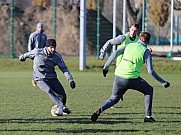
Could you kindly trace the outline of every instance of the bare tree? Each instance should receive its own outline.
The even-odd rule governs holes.
[[[128,18],[127,16],[128,20],[127,19],[128,23],[128,27],[132,25],[131,24],[135,23],[139,23],[141,27],[142,17],[142,1],[140,0],[135,1],[131,0],[127,0],[127,12]]]
[[[174,0],[174,9],[177,10],[181,10],[181,0]]]

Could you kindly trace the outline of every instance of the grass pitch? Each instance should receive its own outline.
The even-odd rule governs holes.
[[[51,116],[50,109],[54,104],[45,93],[41,91],[38,87],[34,87],[31,85],[32,71],[32,66],[31,61],[20,65],[20,63],[16,60],[10,60],[9,63],[14,66],[1,67],[0,74],[0,135],[55,135],[59,134],[64,135],[71,135],[75,134],[79,135],[88,135],[97,134],[106,135],[104,134],[115,135],[119,134],[122,135],[177,135],[181,134],[181,102],[180,98],[181,92],[181,85],[180,81],[181,75],[179,70],[165,72],[160,69],[159,75],[171,83],[171,88],[166,89],[149,75],[143,72],[142,77],[146,79],[154,88],[153,111],[153,117],[158,121],[155,123],[144,123],[143,118],[145,117],[144,98],[142,94],[133,90],[129,90],[124,96],[124,102],[120,101],[113,109],[109,109],[103,112],[95,124],[90,121],[90,117],[93,112],[108,99],[111,94],[112,85],[114,76],[112,71],[110,71],[105,79],[102,75],[101,68],[94,69],[94,67],[100,67],[102,63],[99,65],[88,65],[89,70],[82,72],[77,71],[73,64],[68,61],[67,65],[72,64],[70,70],[74,78],[77,85],[75,90],[71,89],[68,82],[62,74],[61,71],[58,71],[58,76],[66,91],[68,99],[67,100],[67,105],[72,111],[71,115],[66,115],[59,117],[55,117]],[[177,63],[175,68],[173,65],[174,69],[179,67],[181,63]],[[170,65],[166,62],[162,62],[162,65]],[[89,62],[94,64],[97,62]],[[8,65],[7,61],[6,65]]]

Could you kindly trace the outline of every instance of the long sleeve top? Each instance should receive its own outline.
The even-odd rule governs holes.
[[[154,80],[155,79],[163,85],[167,82],[161,78],[155,71],[152,64],[152,59],[151,52],[147,49],[144,54],[143,57],[145,63],[147,68],[148,73],[153,76]],[[107,61],[104,66],[103,69],[108,70],[109,67],[116,57],[123,53],[126,47],[126,46],[130,44],[127,44],[127,45],[123,47],[119,49],[112,53],[112,54]],[[146,46],[140,39],[138,42],[138,43],[143,45]]]
[[[59,68],[63,73],[69,82],[73,81],[73,78],[66,65],[61,55],[57,52],[56,51],[52,54],[51,55],[47,48],[48,47],[43,47],[45,48],[36,48],[29,52],[22,54],[20,59],[33,58],[34,58],[33,69],[33,77],[35,80],[50,79],[57,78],[57,74],[55,70],[55,66],[58,66]]]
[[[44,48],[46,45],[47,36],[42,32],[44,31],[40,32],[37,30],[35,32],[31,33],[29,38],[28,45],[28,51],[30,51],[34,49],[35,48]]]
[[[125,41],[126,37],[125,35],[118,35],[117,37],[110,39],[103,45],[100,51],[101,53],[105,53],[107,49],[115,45],[119,45],[123,43]],[[131,41],[132,39],[134,41],[136,37],[137,36],[133,37],[130,37],[129,31],[127,34]]]

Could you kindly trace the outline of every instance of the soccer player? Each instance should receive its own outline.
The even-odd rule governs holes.
[[[47,38],[46,34],[44,34],[44,28],[43,23],[37,23],[36,30],[35,32],[31,33],[29,38],[28,45],[28,51],[30,51],[34,49],[35,48],[44,48],[46,46],[46,42]]]
[[[100,51],[100,56],[98,57],[102,60],[104,59],[106,50],[114,45],[118,46],[117,47],[117,49],[118,49],[126,45],[126,44],[133,43],[138,41],[138,36],[137,36],[139,29],[139,24],[135,23],[133,24],[132,24],[130,28],[128,33],[121,35],[118,36],[114,38],[107,41],[103,46]],[[121,53],[121,55],[117,57],[116,64],[117,65],[118,65],[122,58],[123,53],[122,55]]]
[[[98,57],[102,60],[104,59],[105,55],[107,49],[115,45],[116,45],[117,49],[118,49],[126,45],[127,44],[137,42],[139,38],[138,39],[138,34],[137,36],[139,29],[139,24],[135,23],[133,23],[130,28],[129,30],[130,31],[125,34],[121,35],[120,35],[114,38],[107,41],[103,46],[100,51],[100,56]],[[119,64],[123,56],[123,54],[121,54],[117,57],[116,62],[116,67]],[[121,97],[122,102],[123,101],[123,97]],[[114,106],[110,107],[113,108],[114,108]]]
[[[73,89],[77,86],[76,85],[72,76],[63,60],[63,59],[59,53],[55,51],[56,49],[56,41],[53,39],[48,39],[46,42],[46,47],[42,48],[35,48],[31,51],[20,55],[19,60],[21,61],[25,61],[27,57],[28,58],[34,59],[33,68],[33,77],[35,80],[38,87],[43,91],[47,93],[50,98],[51,99],[55,102],[54,103],[58,105],[58,108],[56,114],[60,116],[59,112],[62,112],[62,108],[63,108],[63,112],[67,114],[70,114],[71,112],[66,106],[66,97],[67,97],[64,89],[62,85],[57,78],[57,74],[55,70],[55,66],[58,66],[59,68],[63,73],[69,82],[72,89]],[[63,102],[63,107],[62,105]]]
[[[28,51],[30,51],[34,49],[35,48],[44,48],[46,46],[46,42],[47,38],[46,34],[44,34],[43,23],[37,23],[36,30],[35,32],[31,33],[29,38],[28,45]],[[36,84],[33,78],[32,81],[32,85],[35,86],[36,86]]]
[[[144,122],[153,122],[157,121],[152,117],[152,107],[153,91],[153,87],[146,82],[143,78],[140,77],[140,73],[143,65],[145,63],[149,74],[151,75],[166,88],[170,86],[170,83],[162,79],[154,70],[152,64],[152,58],[151,53],[149,49],[147,49],[147,44],[149,44],[150,39],[151,35],[147,32],[141,32],[139,36],[139,40],[135,43],[131,43],[121,48],[116,51],[111,55],[106,63],[103,68],[103,74],[105,78],[107,73],[108,73],[108,69],[113,60],[120,54],[124,52],[124,53],[123,57],[121,61],[117,66],[115,70],[115,76],[112,90],[112,94],[108,100],[95,112],[92,114],[91,118],[92,122],[96,122],[97,119],[101,113],[110,107],[116,104],[128,89],[131,89],[136,90],[144,94],[145,104],[146,117],[144,118]]]

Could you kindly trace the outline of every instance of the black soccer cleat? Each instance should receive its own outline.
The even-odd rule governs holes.
[[[144,120],[144,122],[152,122],[150,123],[155,122],[157,121],[152,117],[149,118],[145,117]]]
[[[92,114],[91,119],[92,122],[96,122],[100,114],[99,111],[96,111],[96,112]]]
[[[63,109],[63,114],[70,114],[71,112],[71,111],[68,107],[64,106]]]

